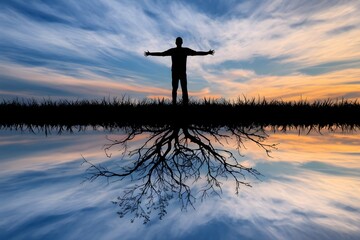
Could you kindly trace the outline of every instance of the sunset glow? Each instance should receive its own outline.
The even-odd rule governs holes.
[[[0,97],[5,99],[24,98],[84,99],[125,96],[137,99],[150,98],[170,98],[171,92],[170,57],[143,57],[144,50],[163,51],[175,46],[175,37],[183,36],[185,46],[197,50],[215,49],[215,56],[188,58],[188,82],[190,98],[195,99],[204,97],[234,99],[242,96],[284,100],[353,99],[360,98],[360,1],[354,1],[273,1],[189,1],[113,1],[109,0],[93,1],[1,1],[0,10]]]

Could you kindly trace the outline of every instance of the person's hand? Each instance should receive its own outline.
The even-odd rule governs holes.
[[[208,54],[214,55],[215,51],[216,50],[210,50],[209,49]]]
[[[145,58],[146,57],[150,55],[150,52],[149,51],[145,51],[144,54]]]

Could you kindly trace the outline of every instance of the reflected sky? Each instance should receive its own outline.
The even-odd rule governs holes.
[[[241,186],[239,195],[235,194],[234,182],[223,182],[223,193],[220,198],[215,196],[195,203],[195,210],[190,208],[183,212],[176,201],[171,202],[167,210],[168,214],[160,221],[156,216],[145,226],[140,219],[130,223],[130,217],[119,218],[117,214],[118,208],[112,203],[129,182],[115,182],[100,178],[93,182],[86,181],[86,168],[82,156],[91,162],[115,166],[119,158],[117,149],[112,149],[113,157],[107,158],[104,152],[104,144],[108,143],[106,136],[112,139],[124,137],[124,133],[95,131],[73,133],[51,134],[46,136],[42,133],[34,134],[2,130],[0,136],[0,239],[202,239],[360,239],[360,170],[359,133],[323,130],[321,134],[314,132],[308,134],[294,130],[273,133],[269,130],[270,137],[265,142],[278,144],[276,150],[272,151],[269,157],[261,148],[250,142],[244,142],[246,148],[241,148],[242,157],[238,156],[242,164],[254,167],[264,175],[259,179],[247,177],[252,187]],[[230,140],[223,147],[235,152],[235,142]],[[142,141],[140,136],[136,141]]]

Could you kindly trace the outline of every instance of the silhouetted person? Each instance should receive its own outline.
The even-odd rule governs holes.
[[[177,37],[175,42],[177,47],[176,48],[172,48],[166,51],[162,52],[151,52],[147,51],[143,54],[146,56],[171,56],[172,60],[172,100],[173,104],[176,104],[177,92],[179,80],[180,80],[182,90],[183,104],[188,104],[189,99],[188,98],[187,83],[186,66],[187,56],[195,56],[200,55],[202,56],[211,54],[212,55],[214,54],[214,50],[210,50],[206,52],[200,51],[195,51],[189,48],[182,48],[183,41],[181,37]]]

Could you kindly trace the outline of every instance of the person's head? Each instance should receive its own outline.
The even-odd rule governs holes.
[[[183,43],[183,41],[181,37],[177,37],[176,40],[176,42],[175,42],[177,46],[177,47],[181,47]]]

